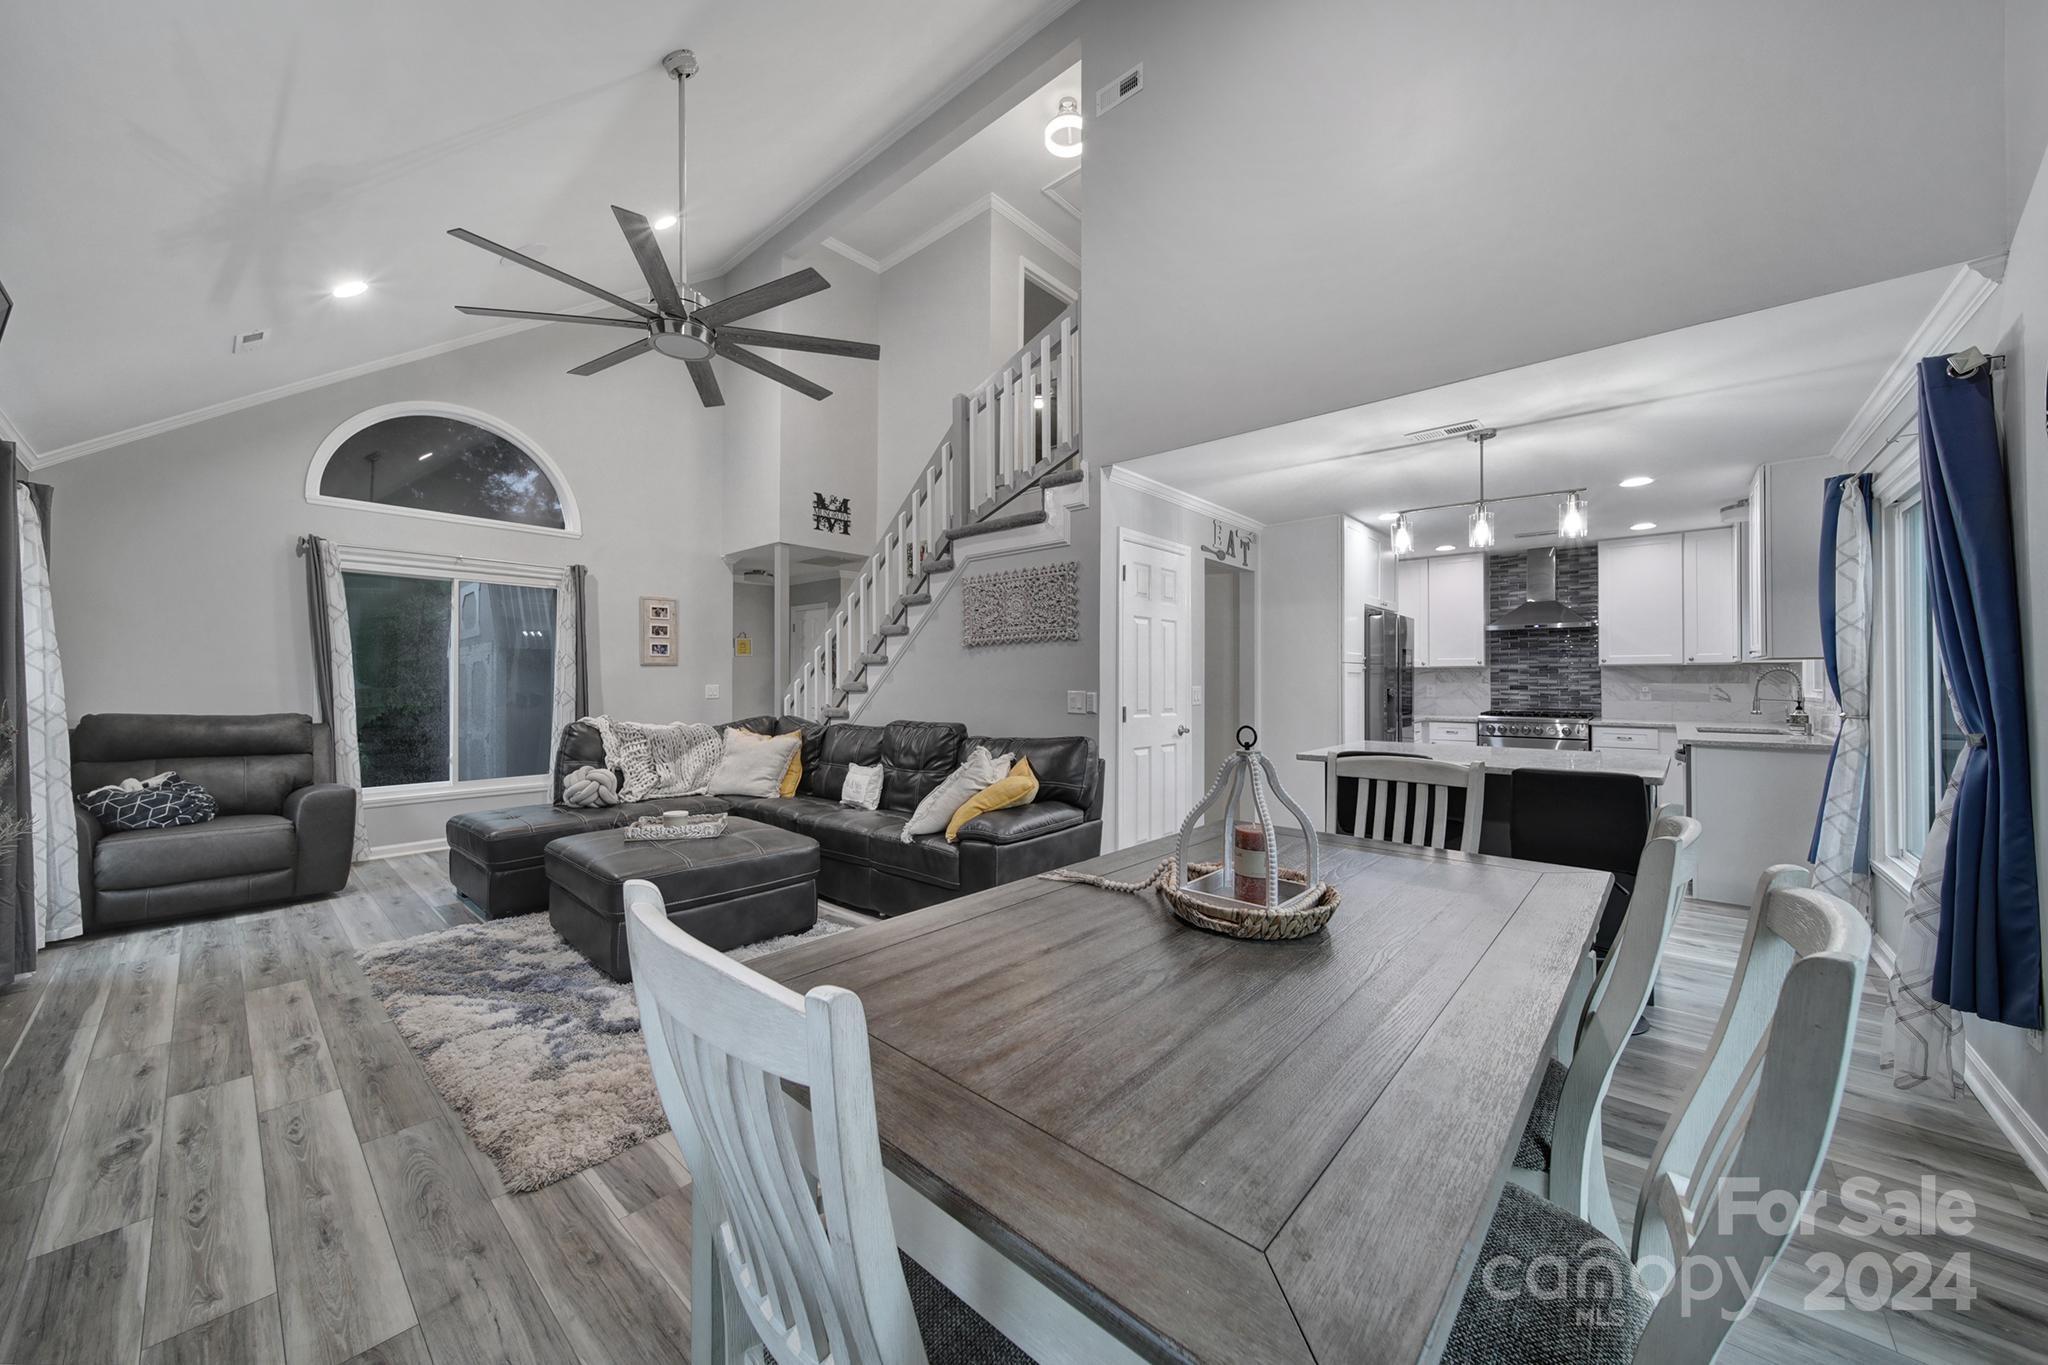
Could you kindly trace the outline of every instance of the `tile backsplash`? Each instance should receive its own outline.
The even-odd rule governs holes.
[[[1487,642],[1490,703],[1493,708],[1519,710],[1554,708],[1570,711],[1598,712],[1602,702],[1602,683],[1597,628],[1560,630],[1534,629],[1490,633]],[[1557,554],[1557,594],[1559,601],[1591,618],[1598,615],[1598,545],[1558,549]],[[1498,615],[1526,601],[1526,552],[1488,555],[1487,574],[1489,617]]]

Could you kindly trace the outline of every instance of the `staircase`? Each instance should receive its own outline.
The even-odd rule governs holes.
[[[917,618],[934,601],[934,590],[973,553],[975,540],[1046,524],[1053,513],[1046,495],[1086,480],[1081,454],[1079,305],[1060,315],[972,392],[954,397],[951,424],[839,605],[821,642],[800,665],[783,696],[784,712],[813,720],[846,720]],[[1024,495],[1037,491],[1039,506],[1030,507]]]

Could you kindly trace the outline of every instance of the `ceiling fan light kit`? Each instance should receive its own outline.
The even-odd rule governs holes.
[[[721,406],[725,400],[710,358],[717,355],[818,401],[832,392],[756,353],[748,347],[802,351],[868,360],[879,360],[879,346],[869,343],[728,325],[831,287],[819,271],[808,267],[715,302],[688,285],[687,230],[686,81],[700,69],[693,53],[685,48],[664,55],[661,68],[676,81],[678,96],[678,190],[676,214],[653,224],[643,215],[615,205],[612,210],[649,289],[649,304],[641,304],[464,229],[450,229],[450,235],[581,291],[632,315],[619,317],[456,305],[464,314],[633,329],[643,334],[637,339],[569,370],[572,375],[589,376],[649,352],[685,362],[703,406]],[[654,232],[673,225],[677,232],[677,263],[673,276]]]

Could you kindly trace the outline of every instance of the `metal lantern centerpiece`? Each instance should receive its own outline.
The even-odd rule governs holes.
[[[1236,733],[1240,749],[1227,755],[1209,791],[1188,816],[1181,829],[1176,854],[1161,887],[1177,918],[1201,928],[1246,939],[1280,940],[1307,936],[1323,928],[1340,902],[1337,890],[1321,880],[1316,826],[1281,785],[1269,760],[1257,748],[1257,730],[1242,725]],[[1307,843],[1307,870],[1282,869],[1276,856],[1278,847],[1268,804],[1269,792],[1293,815]],[[1204,816],[1219,812],[1225,839],[1220,863],[1190,863],[1189,858],[1195,829]],[[1256,824],[1240,821],[1241,806],[1248,795]],[[1173,874],[1176,868],[1185,870],[1185,882]]]

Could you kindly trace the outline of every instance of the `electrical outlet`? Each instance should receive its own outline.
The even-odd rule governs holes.
[[[706,683],[703,689],[704,700],[719,700],[721,696],[721,685],[716,683]]]
[[[1071,714],[1086,714],[1086,692],[1077,690],[1069,690],[1066,694],[1066,713]]]

